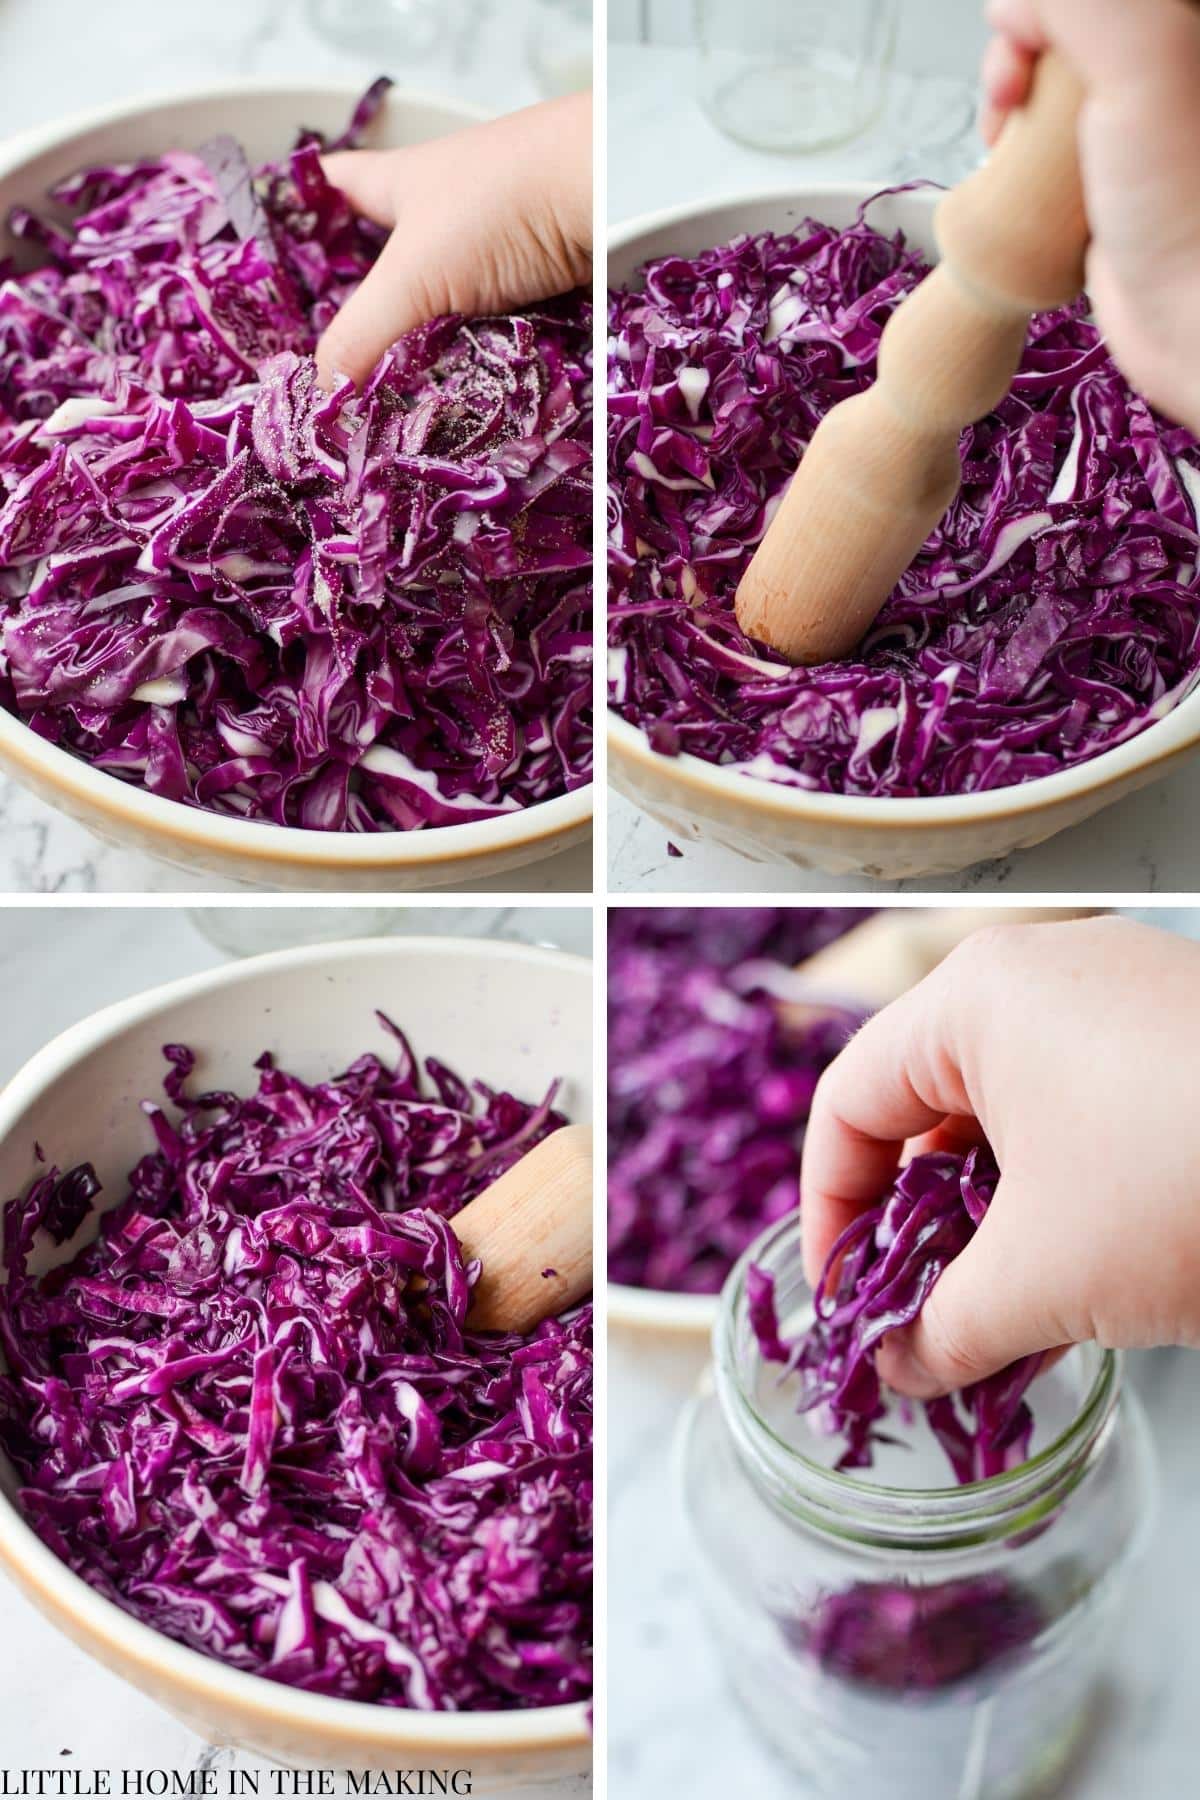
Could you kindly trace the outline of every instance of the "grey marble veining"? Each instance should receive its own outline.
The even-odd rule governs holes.
[[[888,882],[762,864],[747,865],[716,844],[687,845],[678,858],[668,853],[669,832],[611,789],[608,798],[609,888],[618,894],[665,893],[881,894],[1152,894],[1189,893],[1200,887],[1200,778],[1195,767],[1184,769],[1039,846],[947,876]]]

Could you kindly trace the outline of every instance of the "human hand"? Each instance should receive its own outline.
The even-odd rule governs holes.
[[[1001,1182],[976,1236],[939,1278],[914,1325],[888,1335],[878,1350],[878,1370],[887,1384],[917,1399],[957,1389],[1034,1352],[1092,1339],[1109,1348],[1200,1343],[1200,1110],[1196,1105],[1194,1049],[1200,1029],[1200,945],[1119,918],[990,928],[971,936],[922,982],[867,1023],[825,1073],[818,1087],[806,1136],[801,1177],[804,1265],[813,1284],[838,1234],[891,1183],[906,1139],[915,1149],[959,1147],[985,1136],[998,1158]]]
[[[989,0],[987,15],[997,34],[984,57],[982,132],[992,143],[1009,112],[1027,98],[1036,57],[1050,45],[1061,51],[1083,80],[1085,95],[1080,121],[1080,153],[1091,239],[1086,282],[1096,318],[1119,365],[1135,388],[1166,415],[1200,433],[1200,362],[1193,329],[1200,307],[1200,12],[1187,0]]]
[[[512,310],[566,291],[591,279],[591,100],[587,94],[544,103],[434,140],[388,151],[342,151],[322,158],[325,174],[361,215],[392,230],[375,266],[326,329],[316,350],[320,381],[328,389],[344,374],[360,386],[392,343],[413,326],[447,313],[475,315]]]

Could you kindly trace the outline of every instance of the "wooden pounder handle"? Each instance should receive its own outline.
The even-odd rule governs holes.
[[[960,943],[983,927],[1014,923],[1051,923],[1093,916],[1103,909],[1058,907],[934,908],[898,908],[875,914],[807,959],[797,970],[816,995],[829,996],[831,1005],[838,997],[876,1010],[896,999],[931,972]],[[783,1010],[789,1022],[800,1026],[829,1011],[831,1006],[816,1000],[784,1002]]]
[[[845,657],[857,646],[901,576],[956,496],[961,477],[958,446],[961,429],[990,412],[1008,391],[1020,361],[1031,313],[1068,304],[1081,292],[1088,233],[1078,161],[1077,123],[1082,88],[1070,67],[1053,51],[1040,59],[1029,102],[1010,117],[988,162],[940,201],[934,222],[942,261],[893,314],[880,340],[876,383],[837,406],[822,420],[737,591],[736,610],[741,628],[793,662],[813,664]]]
[[[525,1331],[582,1300],[592,1288],[592,1133],[589,1125],[570,1125],[554,1131],[459,1212],[450,1223],[468,1259],[483,1263],[466,1322],[474,1330]]]

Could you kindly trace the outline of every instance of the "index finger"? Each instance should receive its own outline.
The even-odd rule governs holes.
[[[396,196],[399,190],[396,151],[349,150],[329,153],[319,159],[327,180],[343,194],[355,212],[381,226],[392,228],[397,222]]]
[[[962,1070],[953,1007],[954,988],[963,971],[959,953],[954,953],[921,982],[868,1021],[825,1072],[816,1090],[804,1143],[801,1174],[801,1220],[805,1274],[813,1287],[838,1236],[866,1207],[876,1204],[895,1176],[905,1141],[934,1130],[950,1118],[971,1118],[975,1112]]]
[[[322,335],[315,352],[321,386],[330,391],[341,377],[348,376],[360,389],[390,346],[409,330],[433,315],[414,273],[409,247],[394,230],[376,261],[358,287],[346,299]]]

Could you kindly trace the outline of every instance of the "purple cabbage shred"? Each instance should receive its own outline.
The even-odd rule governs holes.
[[[376,261],[385,234],[357,217],[322,172],[320,151],[353,144],[373,120],[390,83],[375,82],[333,146],[304,131],[289,158],[253,169],[233,138],[125,165],[87,169],[53,189],[58,224],[17,208],[8,223],[36,268],[0,264],[0,704],[45,739],[149,794],[238,818],[331,832],[405,831],[491,818],[576,789],[590,779],[591,334],[589,301],[580,292],[513,317],[440,318],[402,337],[356,395],[349,381],[327,395],[317,387],[313,352],[320,334]]]
[[[1161,420],[1125,383],[1082,304],[1034,318],[1019,372],[997,411],[962,434],[963,488],[849,661],[794,669],[738,629],[735,589],[819,421],[837,402],[872,385],[880,336],[893,310],[928,271],[901,236],[884,237],[861,218],[842,232],[809,219],[793,233],[739,238],[692,258],[672,254],[647,265],[641,288],[611,294],[609,400],[611,705],[664,756],[689,755],[800,789],[869,796],[947,796],[1024,783],[1093,757],[1134,736],[1184,697],[1200,664],[1200,450],[1190,434]]]
[[[782,1635],[790,1647],[813,1657],[828,1674],[865,1687],[894,1694],[937,1692],[976,1675],[1031,1643],[1046,1623],[1035,1601],[1026,1591],[1000,1575],[988,1575],[924,1586],[888,1582],[862,1583],[824,1597],[810,1618],[781,1620]]]
[[[99,1218],[96,1240],[41,1277],[28,1261],[40,1233],[63,1245],[87,1219],[100,1186],[89,1166],[46,1174],[4,1210],[6,1287],[0,1288],[0,1440],[19,1473],[21,1511],[44,1542],[86,1582],[149,1627],[234,1667],[307,1691],[388,1706],[435,1710],[503,1710],[584,1701],[591,1692],[592,1498],[591,1306],[583,1306],[524,1335],[472,1332],[465,1321],[477,1265],[466,1265],[448,1221],[472,1197],[562,1121],[549,1096],[537,1107],[461,1079],[430,1058],[423,1074],[401,1034],[394,1068],[368,1053],[335,1079],[309,1084],[262,1057],[256,1094],[186,1094],[193,1053],[168,1046],[170,1111],[146,1105],[157,1147],[132,1169],[125,1198]]]
[[[787,1021],[778,998],[796,964],[870,914],[863,908],[619,908],[609,912],[608,1017],[609,1118],[608,1231],[610,1279],[633,1286],[715,1294],[736,1261],[767,1225],[797,1208],[804,1128],[818,1078],[860,1020],[857,1014],[839,1010],[805,1024]]]
[[[815,1414],[816,1428],[845,1442],[838,1469],[870,1467],[875,1444],[890,1441],[880,1428],[890,1406],[876,1367],[875,1352],[886,1332],[912,1324],[944,1268],[964,1249],[981,1222],[1000,1177],[990,1150],[976,1149],[964,1156],[943,1151],[918,1156],[901,1172],[884,1202],[859,1214],[832,1248],[816,1293],[812,1325],[792,1342],[781,1337],[772,1274],[753,1264],[747,1272],[747,1312],[762,1356],[782,1365],[799,1386],[798,1412]],[[1028,1459],[1034,1421],[1024,1395],[1041,1367],[1042,1357],[1035,1353],[964,1389],[923,1403],[928,1422],[959,1483],[977,1482],[1005,1472]]]

